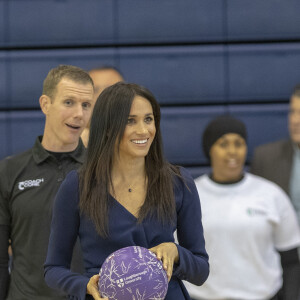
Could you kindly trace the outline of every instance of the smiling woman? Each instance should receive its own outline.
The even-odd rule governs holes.
[[[211,164],[212,173],[201,176],[196,179],[196,184],[201,200],[203,215],[203,225],[205,229],[205,239],[210,259],[210,276],[200,289],[189,283],[187,287],[193,299],[262,299],[266,300],[293,299],[298,299],[300,268],[297,249],[300,243],[300,232],[295,213],[287,196],[277,185],[260,177],[244,172],[244,166],[247,150],[247,135],[246,128],[243,122],[228,115],[224,115],[213,120],[207,125],[203,135],[203,149]]]
[[[124,161],[132,159],[144,159],[147,154],[149,150],[156,133],[155,122],[152,107],[150,103],[147,99],[140,96],[135,96],[133,100],[128,118],[127,125],[124,131],[122,139],[119,146],[119,152],[116,158],[119,161]],[[128,158],[125,157],[127,154]]]
[[[201,218],[201,207],[194,181],[185,169],[173,166],[166,161],[163,154],[160,126],[160,108],[152,93],[145,88],[135,84],[118,83],[102,91],[96,102],[90,125],[90,133],[85,162],[80,172],[71,172],[59,191],[54,208],[52,225],[47,258],[45,265],[45,279],[49,286],[65,292],[79,299],[85,299],[87,293],[95,299],[101,299],[97,286],[99,269],[107,256],[118,249],[130,246],[141,246],[153,252],[162,263],[170,282],[166,299],[190,300],[190,298],[181,280],[185,279],[197,285],[201,285],[207,279],[209,271],[208,258],[205,248]],[[80,238],[85,262],[86,276],[75,274],[68,269],[73,246],[77,236]],[[177,230],[179,244],[174,243],[174,232]],[[198,238],[194,239],[194,233]]]

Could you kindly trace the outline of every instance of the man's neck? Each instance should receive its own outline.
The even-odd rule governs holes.
[[[75,150],[77,148],[79,141],[76,143],[68,144],[64,144],[57,141],[53,142],[50,141],[43,137],[42,141],[41,143],[44,149],[51,152],[71,152]]]

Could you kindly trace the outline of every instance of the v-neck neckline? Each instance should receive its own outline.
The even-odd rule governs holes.
[[[115,202],[119,205],[122,209],[123,210],[133,218],[134,218],[136,222],[138,219],[138,217],[137,217],[133,214],[123,205],[114,197],[110,194],[110,196],[114,201]]]

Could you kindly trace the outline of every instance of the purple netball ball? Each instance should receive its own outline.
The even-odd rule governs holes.
[[[139,246],[130,246],[117,250],[107,257],[102,266],[99,273],[100,277],[98,285],[102,297],[107,297],[111,300],[162,300],[165,298],[168,288],[168,281],[166,273],[162,265],[161,261],[157,259],[156,255],[147,249]]]

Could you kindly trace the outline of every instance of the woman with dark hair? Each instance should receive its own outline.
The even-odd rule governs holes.
[[[248,300],[252,299],[259,300],[299,300],[300,268],[297,249],[300,243],[300,233],[295,212],[287,196],[279,186],[261,177],[243,171],[247,153],[247,135],[246,128],[243,122],[229,115],[222,115],[212,120],[205,128],[202,139],[203,150],[210,162],[213,173],[200,176],[195,181],[202,201],[203,223],[207,248],[210,255],[210,276],[203,286],[199,288],[188,283],[187,287],[193,299],[217,300],[231,299]]]
[[[137,245],[150,249],[162,262],[169,280],[169,286],[166,298],[170,300],[190,299],[188,294],[181,280],[184,279],[198,285],[203,284],[209,274],[208,256],[206,252],[201,221],[201,211],[199,197],[193,180],[185,169],[173,166],[164,159],[160,126],[160,107],[151,92],[141,86],[121,82],[103,90],[96,103],[91,120],[90,133],[86,159],[80,172],[70,172],[63,183],[57,195],[54,207],[50,239],[45,267],[45,279],[48,285],[78,299],[85,299],[87,293],[97,299],[101,299],[97,287],[99,269],[107,256],[120,248]],[[80,239],[86,271],[85,275],[74,274],[69,270],[72,248],[78,235]],[[175,244],[173,234],[177,230],[179,244]]]

